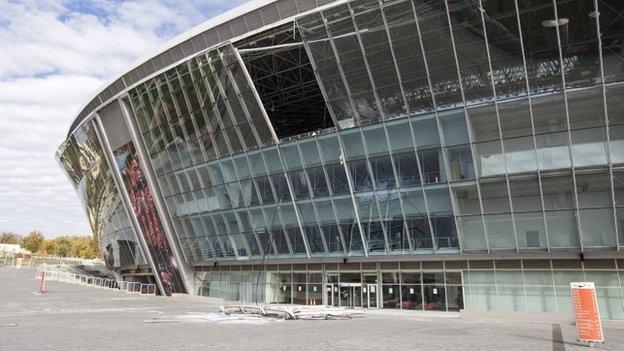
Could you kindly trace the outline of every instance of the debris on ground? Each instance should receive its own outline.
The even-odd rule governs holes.
[[[239,304],[225,305],[221,307],[221,312],[225,314],[233,314],[256,315],[294,320],[303,319],[307,320],[314,319],[326,320],[331,319],[350,319],[356,317],[361,317],[365,314],[364,310],[356,310],[337,307],[325,306],[306,306],[284,305],[249,305],[242,303]]]
[[[226,305],[220,307],[220,312],[202,313],[195,312],[184,315],[166,316],[158,316],[144,322],[147,323],[173,323],[184,322],[199,323],[208,322],[224,324],[253,324],[258,325],[276,322],[282,322],[286,320],[322,320],[351,319],[357,317],[363,317],[366,312],[336,307],[316,306],[271,305],[249,305],[242,303],[238,304]]]

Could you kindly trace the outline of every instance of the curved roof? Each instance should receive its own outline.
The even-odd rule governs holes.
[[[81,107],[68,132],[68,137],[89,115],[118,94],[131,87],[140,81],[201,51],[226,41],[274,24],[299,14],[341,0],[252,0],[210,19],[171,39],[150,54],[139,59],[126,70],[101,86],[88,101]]]

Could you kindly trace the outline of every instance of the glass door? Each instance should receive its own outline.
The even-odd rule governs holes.
[[[338,288],[336,284],[325,284],[325,288],[326,294],[325,292],[326,300],[326,305],[333,306],[337,306],[339,305],[338,294]]]
[[[340,307],[366,307],[365,304],[367,304],[367,296],[365,290],[361,284],[348,283],[338,284],[339,293],[338,296],[340,303]]]
[[[353,290],[351,286],[340,286],[339,288],[340,306],[345,307],[353,307]]]
[[[362,287],[361,285],[359,286],[353,286],[352,289],[353,303],[353,307],[362,307],[363,305],[363,301],[362,303],[363,298],[362,291]]]
[[[362,296],[365,296],[365,307],[370,308],[377,308],[377,284],[368,284],[364,287],[365,291]]]
[[[428,286],[430,285],[425,285],[423,290],[424,294],[424,310],[446,311],[445,290],[444,285],[437,285]]]

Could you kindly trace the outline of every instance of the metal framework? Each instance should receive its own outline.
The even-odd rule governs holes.
[[[621,44],[624,9],[607,0],[489,1],[351,0],[298,16],[241,40],[224,42],[162,71],[127,91],[124,111],[157,202],[171,240],[178,242],[184,260],[194,266],[282,263],[370,262],[445,261],[476,255],[468,259],[568,259],[582,253],[609,260],[621,257],[624,241],[621,219],[624,214],[624,134],[624,93]],[[95,160],[71,161],[86,150],[59,150],[69,174]],[[506,288],[494,283],[497,299]],[[514,270],[525,279],[526,266]],[[527,305],[527,284],[523,283],[524,298]],[[108,145],[107,137],[95,142]]]

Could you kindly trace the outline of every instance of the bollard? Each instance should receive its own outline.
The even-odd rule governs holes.
[[[39,292],[43,294],[44,292],[45,294],[45,271],[42,271],[41,274],[41,278],[39,288]]]

